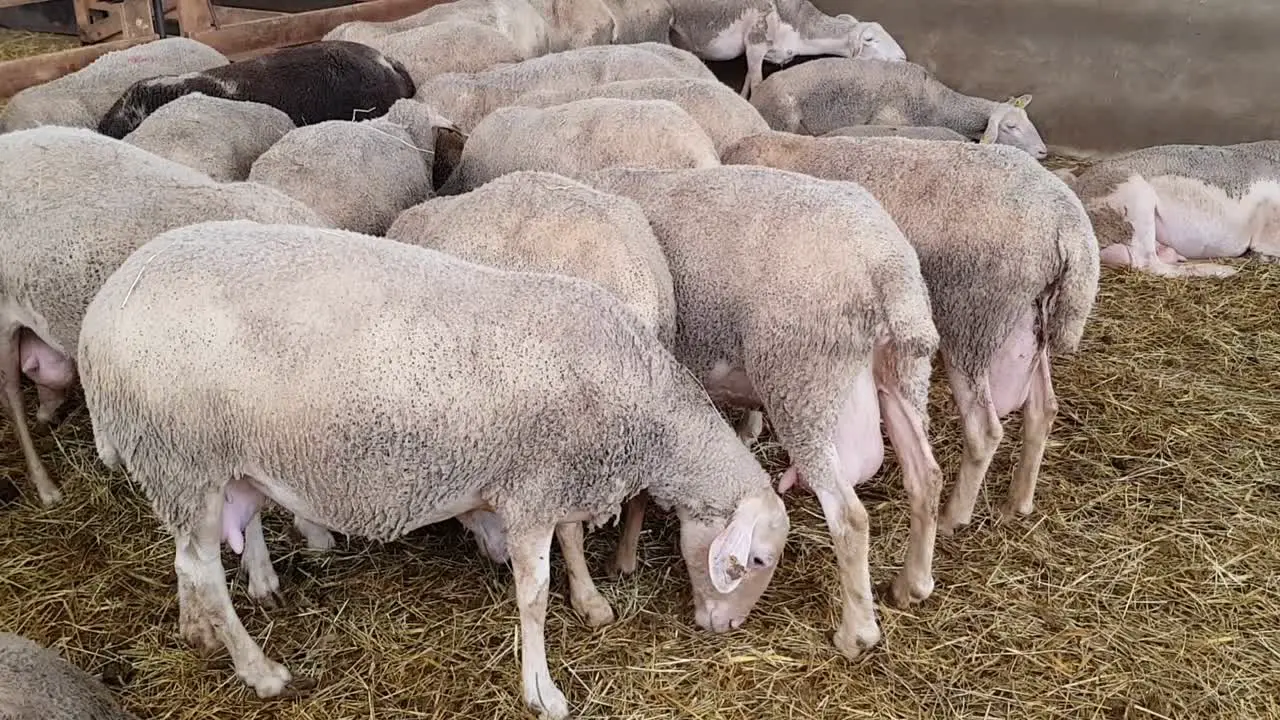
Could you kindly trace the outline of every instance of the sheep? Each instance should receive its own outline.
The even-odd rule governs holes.
[[[251,165],[260,155],[294,128],[293,121],[283,112],[266,104],[216,98],[197,92],[174,100],[150,115],[133,131],[122,139],[127,143],[195,169],[220,182],[242,181],[247,179]]]
[[[1021,407],[1023,417],[1022,452],[1001,516],[1029,515],[1045,448],[1058,405],[1052,384],[1050,357],[1076,351],[1097,295],[1099,279],[1099,246],[1082,204],[1061,180],[1017,148],[894,138],[816,138],[773,132],[745,139],[724,154],[723,163],[773,167],[832,180],[853,181],[868,189],[892,216],[918,254],[941,339],[940,349],[963,429],[963,457],[956,485],[939,521],[939,531],[948,536],[970,522],[976,498],[1002,436],[1001,418]]]
[[[867,137],[892,136],[924,140],[954,141],[969,142],[968,138],[946,127],[930,126],[874,125],[855,125],[836,129],[822,134],[822,137]]]
[[[1222,146],[1170,145],[1150,147],[1103,160],[1084,171],[1078,178],[1070,175],[1065,179],[1085,204],[1101,246],[1101,263],[1111,266],[1127,267],[1161,276],[1229,276],[1238,271],[1227,265],[1186,260],[1250,256],[1265,261],[1280,261],[1280,141],[1271,140]]]
[[[20,385],[21,374],[29,375],[41,392],[37,421],[48,422],[65,399],[65,391],[75,383],[75,344],[84,310],[103,279],[135,248],[167,229],[206,219],[241,218],[324,224],[311,210],[272,189],[251,183],[219,184],[195,170],[84,128],[46,126],[0,135],[0,186],[7,189],[0,207],[0,337],[0,387],[32,481],[46,507],[62,500],[37,453],[26,420]]]
[[[677,104],[696,120],[713,142],[718,153],[744,137],[768,131],[769,127],[753,106],[720,81],[691,78],[649,78],[647,79],[618,81],[602,84],[586,90],[550,90],[521,96],[519,104],[531,107],[544,108],[581,99],[605,97],[632,100],[669,100]]]
[[[519,171],[498,178],[462,196],[430,200],[404,212],[387,233],[388,238],[446,252],[469,261],[507,269],[557,273],[590,280],[616,295],[669,347],[675,332],[675,305],[671,277],[665,258],[641,209],[631,200],[606,194],[565,177],[545,172]],[[585,568],[569,568],[573,607],[593,625],[606,624],[614,619],[610,606],[596,590]],[[485,530],[499,524],[463,516],[464,523],[476,534],[478,545],[497,562],[506,562],[503,540],[490,538]],[[634,545],[623,541],[614,563],[630,572],[636,565]]]
[[[551,30],[543,16],[526,0],[454,0],[429,7],[418,13],[397,20],[385,22],[354,21],[341,24],[323,36],[324,40],[345,40],[377,46],[378,41],[392,35],[439,23],[464,21],[486,26],[506,36],[513,44],[523,59],[538,57],[550,51],[549,39]]]
[[[821,180],[769,168],[721,167],[695,170],[605,169],[587,176],[586,184],[635,200],[643,208],[668,261],[679,314],[673,352],[700,380],[717,403],[766,411],[793,464],[781,482],[800,474],[818,494],[830,530],[840,570],[843,612],[834,644],[851,658],[880,641],[871,594],[868,558],[868,516],[853,487],[874,475],[882,462],[881,417],[898,458],[912,509],[907,559],[893,586],[892,599],[901,606],[928,598],[933,589],[932,562],[940,472],[927,437],[927,390],[938,335],[930,318],[928,294],[916,256],[890,217],[870,194],[856,184]],[[623,538],[634,538],[639,530],[624,527]]]
[[[443,21],[421,27],[408,29],[367,43],[388,57],[402,63],[416,84],[420,84],[438,75],[454,72],[468,73],[485,71],[501,64],[519,62],[525,58],[508,37],[488,26],[469,21]]]
[[[619,165],[661,168],[705,168],[720,165],[715,145],[692,117],[672,101],[663,100],[630,100],[610,98],[589,98],[547,108],[504,107],[486,116],[468,137],[456,169],[439,191],[440,195],[454,195],[471,190],[506,173],[521,170],[543,170],[576,179],[592,170]]]
[[[842,57],[900,62],[907,60],[906,52],[879,23],[859,21],[850,14],[827,15],[807,0],[775,0],[778,12],[778,24],[771,34],[764,60],[779,65],[787,65],[798,55],[833,55]]]
[[[122,138],[132,131],[151,113],[176,98],[195,92],[231,100],[247,100],[271,105],[287,113],[295,125],[299,127],[328,120],[381,117],[396,100],[414,95],[417,88],[403,65],[362,44],[344,41],[327,41],[276,50],[269,54],[204,71],[140,80],[128,88],[102,118],[97,130],[109,137]]]
[[[62,658],[57,652],[43,647],[27,638],[10,632],[0,632],[0,717],[9,720],[136,720],[135,716],[122,710],[107,688],[96,678]]]
[[[674,13],[670,0],[602,0],[613,16],[615,25],[613,44],[630,44],[650,42],[669,44]]]
[[[558,52],[597,45],[609,45],[617,42],[614,17],[609,7],[601,0],[527,0],[544,19],[549,27],[548,52]]]
[[[217,51],[199,42],[183,37],[170,37],[103,54],[85,67],[49,82],[22,90],[13,96],[0,112],[0,134],[45,125],[96,128],[103,116],[117,99],[134,83],[145,78],[208,70],[229,64],[227,58]]]
[[[686,63],[674,62],[679,57],[658,54],[658,43],[643,43],[637,45],[589,47],[552,54],[478,73],[450,73],[437,76],[419,86],[416,97],[438,109],[464,133],[470,133],[484,117],[498,108],[521,104],[523,95],[546,91],[586,91],[598,85],[615,81],[661,77],[706,77],[707,68],[699,63],[702,73]]]
[[[364,122],[328,121],[295,129],[257,158],[247,179],[274,188],[314,209],[335,227],[368,234],[383,234],[401,212],[431,197],[436,132],[449,124],[423,103],[404,98],[394,104],[384,117]]]
[[[670,0],[673,11],[670,39],[673,46],[686,50],[705,60],[716,61],[732,60],[745,55],[747,72],[741,96],[749,99],[754,89],[763,79],[763,62],[769,47],[769,39],[779,26],[780,20],[775,0]]]
[[[1038,159],[1047,156],[1047,148],[1025,110],[1033,96],[1026,94],[1002,103],[956,92],[939,81],[922,66],[908,62],[820,58],[774,73],[759,86],[750,100],[774,130],[820,135],[849,125],[878,124],[946,127],[978,142],[1014,145]]]
[[[229,598],[218,547],[223,539],[239,552],[246,526],[266,497],[325,528],[384,541],[471,510],[493,510],[506,527],[520,618],[523,698],[551,718],[567,718],[569,706],[546,667],[544,630],[551,538],[576,522],[605,522],[626,498],[646,488],[658,505],[676,509],[699,624],[715,632],[737,627],[767,587],[781,556],[789,526],[784,506],[758,462],[736,438],[698,384],[621,301],[589,280],[485,267],[429,249],[351,232],[244,221],[199,223],[165,233],[131,255],[106,281],[87,310],[78,353],[98,456],[111,467],[126,467],[175,541],[180,631],[194,645],[227,648],[238,676],[261,697],[279,696],[293,677],[285,667],[269,659],[242,626]]]

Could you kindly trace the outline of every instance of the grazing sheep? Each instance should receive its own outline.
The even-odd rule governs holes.
[[[124,141],[135,146],[200,171],[220,182],[242,181],[247,178],[252,165],[259,156],[295,127],[287,114],[269,105],[211,97],[200,93],[192,93],[167,104],[150,115],[132,132],[125,136]]]
[[[872,125],[855,125],[836,129],[825,133],[822,137],[870,137],[893,136],[913,139],[969,142],[968,138],[948,128],[933,126]]]
[[[522,104],[522,96],[543,91],[586,91],[598,85],[615,81],[661,77],[707,77],[695,69],[654,51],[656,42],[636,45],[590,47],[551,54],[479,73],[451,73],[435,77],[418,87],[417,98],[437,108],[464,133],[470,133],[485,116],[499,108]],[[710,71],[699,63],[702,71]]]
[[[267,498],[319,525],[383,542],[472,510],[493,510],[506,528],[520,618],[524,701],[553,719],[568,717],[568,705],[547,667],[544,631],[551,539],[562,523],[606,522],[626,498],[646,489],[658,505],[676,509],[699,622],[717,631],[741,620],[767,587],[782,553],[789,525],[784,507],[758,462],[736,438],[693,378],[617,298],[592,282],[550,274],[515,272],[480,266],[440,252],[344,231],[234,221],[197,224],[166,233],[131,255],[104,284],[87,310],[78,353],[98,454],[110,467],[126,466],[175,540],[180,632],[193,644],[229,650],[237,675],[261,697],[278,696],[293,679],[288,669],[269,659],[244,629],[229,599],[219,548],[222,539],[239,551],[247,524]]]
[[[1003,103],[958,93],[937,80],[924,68],[914,63],[834,58],[820,58],[774,73],[760,85],[750,100],[773,129],[818,136],[849,125],[878,124],[946,127],[978,142],[1014,145],[1038,159],[1047,156],[1047,148],[1025,110],[1032,97],[1026,94]]]
[[[725,164],[763,165],[834,180],[853,181],[868,189],[892,216],[917,253],[930,296],[934,321],[941,337],[940,348],[964,432],[964,454],[957,481],[938,526],[947,535],[970,522],[977,495],[1003,434],[1001,419],[1020,407],[1023,415],[1022,452],[1004,509],[1006,515],[1024,515],[1032,512],[1034,492],[1048,437],[1058,406],[1051,380],[1050,354],[1072,353],[1078,346],[1098,290],[1099,258],[1097,242],[1082,204],[1059,178],[1021,151],[1007,147],[889,138],[816,138],[775,132],[745,139],[724,154]]]
[[[769,127],[755,108],[731,89],[719,81],[690,78],[647,78],[649,79],[617,81],[598,85],[586,90],[552,90],[521,96],[519,104],[531,107],[544,108],[586,98],[613,98],[631,100],[669,100],[677,104],[698,122],[720,152],[744,137],[768,131]]]
[[[438,75],[455,72],[466,73],[483,72],[501,64],[519,62],[525,58],[507,36],[488,26],[469,21],[444,21],[392,34],[366,43],[402,64],[416,84],[420,84]]]
[[[58,502],[62,497],[36,452],[25,417],[20,382],[24,372],[36,383],[40,393],[39,421],[51,419],[75,380],[75,349],[84,311],[100,284],[131,251],[167,229],[209,219],[251,218],[269,221],[323,224],[320,218],[299,203],[271,189],[252,183],[219,184],[193,169],[86,129],[47,126],[0,135],[0,186],[6,189],[0,208],[0,338],[0,387],[26,462],[28,474],[45,506]]]
[[[43,125],[96,128],[103,116],[126,90],[137,81],[152,77],[202,71],[226,65],[229,61],[221,53],[199,42],[183,37],[170,37],[103,54],[85,67],[46,83],[25,89],[14,95],[0,111],[0,133],[32,128]]]
[[[548,52],[556,52],[598,45],[608,45],[616,43],[614,18],[610,9],[602,0],[528,0],[544,19],[549,29]]]
[[[557,273],[593,281],[620,299],[669,347],[675,330],[675,305],[671,276],[664,257],[642,210],[630,200],[601,192],[563,176],[541,172],[519,171],[504,175],[462,196],[434,199],[404,212],[387,233],[388,238],[438,250],[473,262],[513,270]],[[593,625],[610,623],[614,617],[608,603],[596,590],[584,563],[569,565],[573,607]],[[480,548],[496,562],[506,562],[505,541],[486,531],[501,524],[469,515],[460,517],[475,534]],[[622,542],[614,564],[632,571],[636,564],[634,543]]]
[[[510,40],[524,59],[541,56],[549,51],[549,39],[550,29],[542,15],[526,0],[453,0],[431,6],[420,12],[397,20],[386,22],[353,21],[339,25],[324,36],[323,40],[347,40],[376,46],[378,40],[391,35],[439,23],[462,21],[480,24],[499,32]]]
[[[904,50],[879,23],[859,21],[850,14],[827,15],[807,0],[775,0],[778,13],[778,24],[769,37],[769,48],[763,59],[778,65],[789,64],[796,56],[833,55],[842,57],[900,62],[907,59]]]
[[[1101,263],[1131,268],[1163,276],[1230,276],[1237,270],[1223,264],[1186,261],[1247,256],[1273,262],[1280,259],[1280,141],[1269,140],[1222,146],[1186,145],[1154,146],[1099,161],[1076,178],[1067,179],[1086,207],[1101,245]]]
[[[669,169],[714,167],[720,164],[715,145],[697,122],[677,104],[666,100],[630,100],[611,98],[590,98],[547,108],[505,107],[487,115],[468,137],[456,170],[440,190],[441,196],[463,193],[507,173],[519,170],[541,170],[576,179],[594,170],[614,166],[648,167]]]
[[[259,102],[281,109],[299,127],[328,120],[370,119],[383,115],[396,100],[414,96],[416,86],[403,66],[368,46],[347,41],[327,41],[276,50],[269,54],[204,71],[142,80],[130,86],[105,115],[98,126],[100,132],[112,138],[122,138],[132,131],[150,114],[167,103],[186,94],[201,92],[212,97]]]
[[[405,98],[395,103],[385,116],[368,122],[330,121],[295,129],[265,152],[253,165],[248,180],[276,189],[316,210],[336,227],[369,234],[383,234],[401,212],[431,197],[435,142],[438,130],[449,125],[425,104]]]
[[[880,426],[882,417],[899,461],[912,510],[906,561],[893,586],[892,599],[903,605],[928,598],[934,588],[931,567],[941,476],[927,437],[927,398],[931,358],[939,339],[930,317],[929,298],[916,256],[892,220],[869,193],[853,183],[831,182],[767,168],[722,167],[672,171],[614,168],[593,173],[585,182],[640,203],[669,262],[679,315],[673,353],[700,379],[717,403],[766,411],[793,464],[782,483],[799,473],[817,493],[829,527],[840,570],[843,617],[834,644],[851,658],[880,640],[872,599],[868,560],[869,518],[853,487],[876,474],[884,455]]]
[[[136,720],[135,716],[122,710],[107,688],[97,679],[64,659],[56,652],[15,633],[0,632],[0,718],[7,720]]]
[[[673,11],[673,18],[670,35],[672,45],[688,51],[705,60],[716,61],[732,60],[745,55],[747,71],[741,96],[749,99],[755,86],[763,81],[763,62],[769,47],[769,38],[777,29],[780,21],[774,0],[670,0]]]
[[[615,30],[613,44],[632,44],[650,42],[669,44],[674,13],[670,0],[602,0],[614,18]]]

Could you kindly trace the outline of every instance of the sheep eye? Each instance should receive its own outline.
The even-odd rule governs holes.
[[[749,562],[750,569],[754,570],[763,569],[766,565],[766,561],[762,558],[758,556],[752,556]]]

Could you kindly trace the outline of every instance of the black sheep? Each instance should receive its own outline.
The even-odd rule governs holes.
[[[99,122],[98,132],[114,138],[123,138],[159,107],[181,96],[196,92],[225,99],[257,102],[273,106],[286,113],[298,127],[330,120],[359,120],[383,116],[398,99],[412,97],[416,91],[415,83],[402,65],[369,46],[349,41],[321,41],[307,45],[282,49],[267,55],[198,72],[140,80],[128,88]]]

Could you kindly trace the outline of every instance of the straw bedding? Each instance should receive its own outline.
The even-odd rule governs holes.
[[[642,540],[640,572],[622,581],[596,577],[620,619],[599,631],[585,628],[569,607],[557,551],[547,633],[550,667],[579,716],[597,718],[1197,718],[1280,718],[1280,278],[1280,266],[1243,263],[1243,271],[1231,279],[1179,281],[1108,270],[1080,354],[1056,361],[1055,382],[1062,408],[1047,450],[1035,514],[1021,521],[991,522],[1016,460],[1020,423],[1012,418],[971,528],[938,543],[935,596],[910,612],[880,606],[885,641],[865,658],[852,664],[836,654],[828,638],[838,619],[836,566],[820,511],[812,496],[791,496],[792,536],[774,583],[742,630],[719,637],[695,629],[673,518],[652,516]],[[282,580],[285,606],[267,610],[247,599],[235,556],[224,554],[237,611],[268,654],[313,683],[289,699],[261,702],[235,678],[225,651],[202,657],[179,638],[172,545],[126,477],[106,472],[96,459],[86,411],[77,397],[57,428],[37,430],[37,443],[68,499],[53,510],[40,509],[6,419],[0,419],[0,627],[57,647],[76,664],[104,677],[127,708],[144,718],[330,719],[531,717],[520,701],[517,618],[509,570],[484,561],[452,520],[386,546],[347,538],[331,553],[307,552],[281,515],[267,517],[267,533]],[[905,550],[908,508],[892,455],[879,476],[859,492],[872,514],[872,577],[881,584],[893,578]],[[936,454],[951,479],[959,458],[959,434],[945,387],[937,377],[932,404],[932,436]],[[617,530],[608,527],[587,537],[592,568],[602,569]],[[778,474],[786,457],[766,442],[760,456]]]

